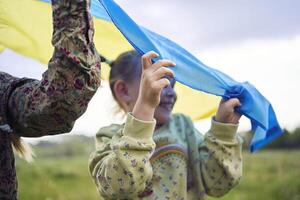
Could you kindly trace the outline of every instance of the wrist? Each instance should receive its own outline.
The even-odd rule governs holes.
[[[239,124],[239,121],[237,119],[233,119],[224,117],[221,117],[217,115],[213,118],[214,120],[215,121],[220,123],[229,124],[235,124],[235,125]]]
[[[155,108],[147,104],[141,102],[143,102],[138,99],[133,109],[132,114],[135,118],[145,121],[152,121],[154,117]]]
[[[213,119],[215,121],[221,123],[227,123],[225,122],[224,121],[221,116],[220,118],[218,115],[218,114],[214,116]]]

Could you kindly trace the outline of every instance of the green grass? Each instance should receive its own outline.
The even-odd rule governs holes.
[[[225,200],[300,200],[300,151],[263,151],[257,153],[253,155],[244,153],[243,176],[241,183],[228,194],[220,199]],[[211,200],[212,198],[208,198]]]
[[[19,193],[21,200],[88,200],[97,199],[98,195],[95,187],[88,173],[87,161],[87,157],[74,157],[70,158],[63,157],[59,158],[38,158],[32,165],[18,159],[17,165],[17,169],[19,180]]]
[[[38,157],[33,164],[29,164],[21,160],[17,159],[17,169],[19,180],[19,190],[20,200],[94,200],[98,199],[97,191],[88,173],[87,163],[88,155],[81,155],[79,156]],[[244,163],[243,178],[240,184],[227,195],[218,199],[225,200],[300,200],[300,151],[262,151],[252,155],[244,152]],[[213,200],[215,198],[209,198],[209,200]]]

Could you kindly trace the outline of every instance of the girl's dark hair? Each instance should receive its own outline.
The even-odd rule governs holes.
[[[136,79],[140,77],[142,69],[141,64],[141,56],[137,51],[133,50],[127,52],[125,52],[119,55],[116,60],[110,63],[111,68],[109,78],[109,82],[110,88],[114,98],[116,99],[116,97],[114,91],[114,86],[117,80],[122,80],[128,83],[133,83],[131,82],[138,80]]]

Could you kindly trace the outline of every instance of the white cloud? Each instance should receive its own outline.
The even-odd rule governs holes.
[[[28,77],[37,79],[41,79],[42,75],[42,73],[46,70],[46,66],[37,61],[34,60],[16,53],[13,51],[9,49],[5,49],[4,51],[0,53],[0,71],[3,71],[11,74],[17,77]]]

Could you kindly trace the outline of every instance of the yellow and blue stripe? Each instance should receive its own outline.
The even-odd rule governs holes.
[[[52,23],[52,13],[49,0],[14,0],[4,1],[0,1],[0,52],[7,48],[11,49],[20,54],[39,61],[42,63],[47,64],[52,55],[53,49],[51,45],[51,39],[53,30]],[[94,39],[95,44],[99,52],[106,57],[110,59],[115,59],[122,52],[132,49],[132,47],[111,21],[111,19],[101,4],[95,0],[91,0],[91,12],[94,17],[95,34]],[[176,84],[176,91],[179,97],[174,109],[174,112],[179,112],[184,113],[190,116],[195,120],[198,120],[210,117],[216,112],[219,98],[213,95],[210,95],[193,90],[181,84]],[[102,70],[103,78],[107,80],[109,71],[109,67],[103,65]]]

